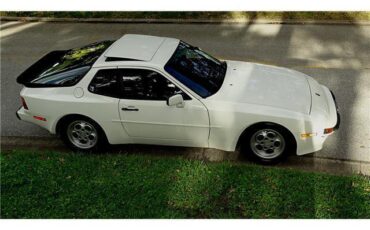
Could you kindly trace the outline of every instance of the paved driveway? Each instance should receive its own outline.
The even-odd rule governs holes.
[[[19,96],[21,86],[16,84],[15,79],[22,71],[49,51],[59,49],[66,49],[105,39],[116,39],[126,33],[133,33],[177,37],[197,46],[220,58],[259,62],[289,67],[310,75],[333,90],[336,95],[342,116],[341,129],[328,139],[323,150],[316,152],[315,156],[344,160],[370,162],[370,26],[342,25],[278,25],[256,24],[124,24],[84,23],[46,23],[2,22],[1,30],[1,136],[49,136],[47,132],[36,126],[17,120],[14,113],[20,105]]]

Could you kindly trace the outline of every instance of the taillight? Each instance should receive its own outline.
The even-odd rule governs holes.
[[[24,98],[22,97],[21,96],[21,101],[22,105],[24,108],[24,109],[28,110],[28,107],[26,103]]]

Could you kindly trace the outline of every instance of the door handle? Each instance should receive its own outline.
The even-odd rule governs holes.
[[[139,109],[133,106],[130,106],[126,107],[122,107],[122,109],[120,110],[127,111],[139,111]]]

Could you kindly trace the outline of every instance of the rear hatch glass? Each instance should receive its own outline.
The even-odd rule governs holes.
[[[94,63],[99,57],[114,41],[103,41],[84,46],[84,47],[60,51],[52,51],[31,66],[26,70],[17,78],[17,82],[28,87],[52,87],[71,86],[77,84],[90,69]]]

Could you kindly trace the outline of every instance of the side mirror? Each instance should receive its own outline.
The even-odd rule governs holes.
[[[181,94],[177,94],[172,96],[167,99],[167,104],[168,106],[172,106],[176,105],[176,107],[181,108],[185,107],[184,106],[184,102],[183,98]]]

